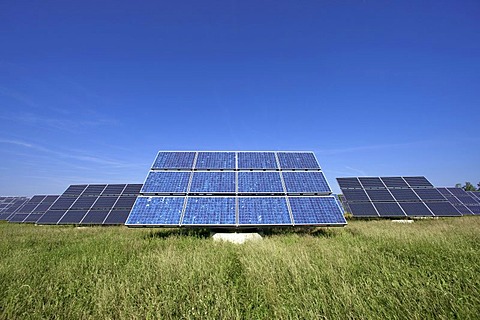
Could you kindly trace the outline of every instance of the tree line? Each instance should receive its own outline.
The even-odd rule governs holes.
[[[461,183],[457,183],[455,187],[464,189],[466,191],[480,191],[480,181],[477,185],[478,188],[476,188],[473,184],[469,182],[465,182],[465,186],[464,184],[463,187]]]

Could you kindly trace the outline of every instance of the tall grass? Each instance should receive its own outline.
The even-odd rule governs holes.
[[[351,221],[346,228],[310,230],[306,232],[274,232],[264,236],[264,240],[240,245],[215,242],[204,232],[157,229],[128,229],[124,227],[98,227],[84,228],[23,225],[0,223],[0,318],[129,319],[159,318],[164,319],[273,319],[478,319],[480,314],[480,217],[464,217],[460,218],[416,221],[412,224],[397,224],[390,221]]]

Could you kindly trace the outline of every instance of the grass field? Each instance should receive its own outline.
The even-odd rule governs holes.
[[[397,224],[390,221],[350,221],[346,228],[311,230],[307,232],[277,232],[266,235],[262,241],[240,245],[213,242],[206,232],[192,232],[162,229],[128,229],[124,227],[99,227],[83,228],[52,226],[40,226],[0,223],[0,319],[34,318],[93,319],[172,319],[176,318],[199,319],[480,319],[480,217],[459,218],[417,221],[412,224]]]

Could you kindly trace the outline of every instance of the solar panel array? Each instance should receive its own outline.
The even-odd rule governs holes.
[[[8,219],[9,222],[28,223],[36,223],[38,219],[42,217],[44,213],[48,211],[48,210],[58,198],[60,195],[35,195],[21,207],[11,216]]]
[[[461,216],[462,214],[458,206],[454,206],[439,188],[435,188],[425,177],[355,177],[351,178],[336,178],[344,196],[346,205],[353,216],[360,217],[422,217],[445,216]]]
[[[125,225],[132,226],[247,227],[270,226],[324,225],[346,225],[343,213],[335,197],[331,195],[331,190],[313,152],[185,152],[160,151],[157,156],[148,174],[140,194]]]
[[[480,215],[480,197],[475,196],[476,192],[468,192],[460,188],[437,188],[442,195],[461,213],[464,215]]]
[[[18,209],[24,205],[29,199],[28,197],[0,197],[0,220],[7,220],[18,211]]]
[[[38,224],[64,224],[87,225],[97,224],[99,225],[124,224],[142,186],[141,184],[90,184],[88,185],[71,185],[66,190],[48,209],[36,222]]]

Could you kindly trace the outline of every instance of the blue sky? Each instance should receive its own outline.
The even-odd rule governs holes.
[[[480,1],[470,1],[3,1],[0,7],[0,195],[59,194],[71,183],[138,183],[143,181],[158,150],[311,150],[315,152],[334,190],[339,191],[335,178],[346,176],[426,175],[436,186],[451,186],[458,182],[470,181],[475,184],[480,181],[479,157],[480,153]]]

